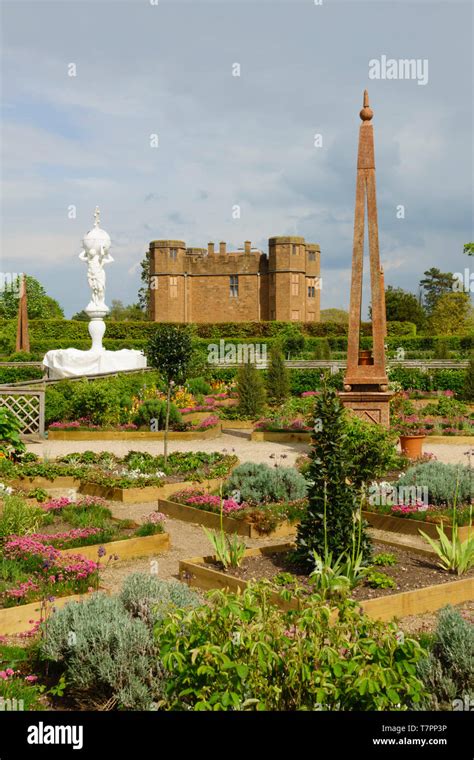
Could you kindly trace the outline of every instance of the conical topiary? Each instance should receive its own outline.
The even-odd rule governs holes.
[[[240,414],[244,417],[252,419],[257,419],[263,412],[265,405],[266,398],[262,375],[253,363],[245,362],[239,369],[237,377],[238,406]]]
[[[289,375],[281,348],[279,344],[275,343],[272,347],[270,353],[270,359],[266,381],[267,394],[270,399],[277,403],[282,403],[288,397],[290,388]]]
[[[334,557],[360,548],[366,558],[370,555],[370,542],[360,521],[359,494],[357,487],[346,481],[348,466],[346,442],[347,438],[344,409],[335,390],[329,388],[324,381],[322,390],[315,403],[315,422],[312,449],[310,456],[311,462],[307,476],[310,483],[308,491],[308,511],[298,527],[296,545],[296,559],[313,569],[314,565],[313,549],[323,558],[331,551]]]

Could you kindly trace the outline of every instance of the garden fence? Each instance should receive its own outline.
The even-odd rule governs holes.
[[[32,435],[44,437],[45,403],[45,393],[44,389],[36,390],[24,389],[2,386],[0,389],[0,406],[9,410],[21,423],[21,435]]]

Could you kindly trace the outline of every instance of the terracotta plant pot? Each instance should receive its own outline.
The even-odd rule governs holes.
[[[402,453],[410,459],[416,459],[422,456],[423,441],[427,437],[424,435],[400,435],[400,442]]]
[[[374,362],[373,359],[371,350],[361,350],[359,353],[359,358],[358,362],[359,366],[368,366],[373,365]]]

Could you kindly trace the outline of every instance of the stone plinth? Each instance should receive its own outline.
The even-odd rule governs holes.
[[[340,392],[339,397],[344,406],[352,411],[354,415],[368,422],[379,424],[389,428],[390,420],[390,401],[394,394],[390,392],[354,391],[352,392]]]

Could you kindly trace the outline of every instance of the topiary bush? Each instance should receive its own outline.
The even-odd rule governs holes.
[[[242,417],[246,417],[252,419],[257,419],[262,413],[265,405],[266,397],[262,375],[255,365],[247,361],[239,367],[237,378],[238,408]]]
[[[399,459],[396,448],[397,433],[381,425],[367,422],[353,415],[348,415],[346,425],[346,439],[345,446],[348,458],[347,475],[353,483],[360,487],[372,480],[382,476],[396,467]]]
[[[132,617],[140,619],[150,627],[163,621],[167,615],[179,608],[184,609],[195,608],[201,604],[199,596],[185,584],[177,581],[164,581],[152,574],[134,573],[126,577],[119,597],[124,607]]]
[[[425,685],[428,695],[420,705],[420,709],[431,710],[443,710],[466,709],[465,704],[474,704],[474,625],[463,618],[460,613],[451,606],[447,606],[440,612],[437,627],[431,645],[429,655],[418,663],[417,669],[418,675]],[[454,700],[459,700],[457,706]]]
[[[166,401],[157,399],[150,399],[143,402],[139,407],[132,420],[136,425],[149,427],[152,419],[157,420],[157,429],[161,431],[165,429],[166,413]],[[182,420],[181,415],[175,404],[170,403],[170,409],[169,422],[170,426],[180,424]]]
[[[240,500],[255,504],[288,501],[304,498],[307,488],[304,476],[293,468],[281,467],[280,466],[272,468],[263,463],[246,462],[236,467],[225,484],[224,489],[225,494],[229,495],[236,491],[240,492]]]
[[[430,462],[415,465],[411,467],[397,480],[397,488],[409,486],[419,486],[428,488],[428,499],[430,504],[451,506],[455,503],[457,491],[457,504],[468,503],[474,498],[474,478],[470,468],[461,464],[447,464],[437,461],[428,461]]]
[[[131,616],[118,598],[96,593],[78,603],[68,604],[54,613],[42,627],[42,637],[39,647],[42,658],[57,664],[59,669],[64,673],[69,693],[79,701],[88,696],[97,706],[112,702],[112,706],[130,710],[147,710],[163,693],[163,670],[158,657],[151,630],[143,620]]]

